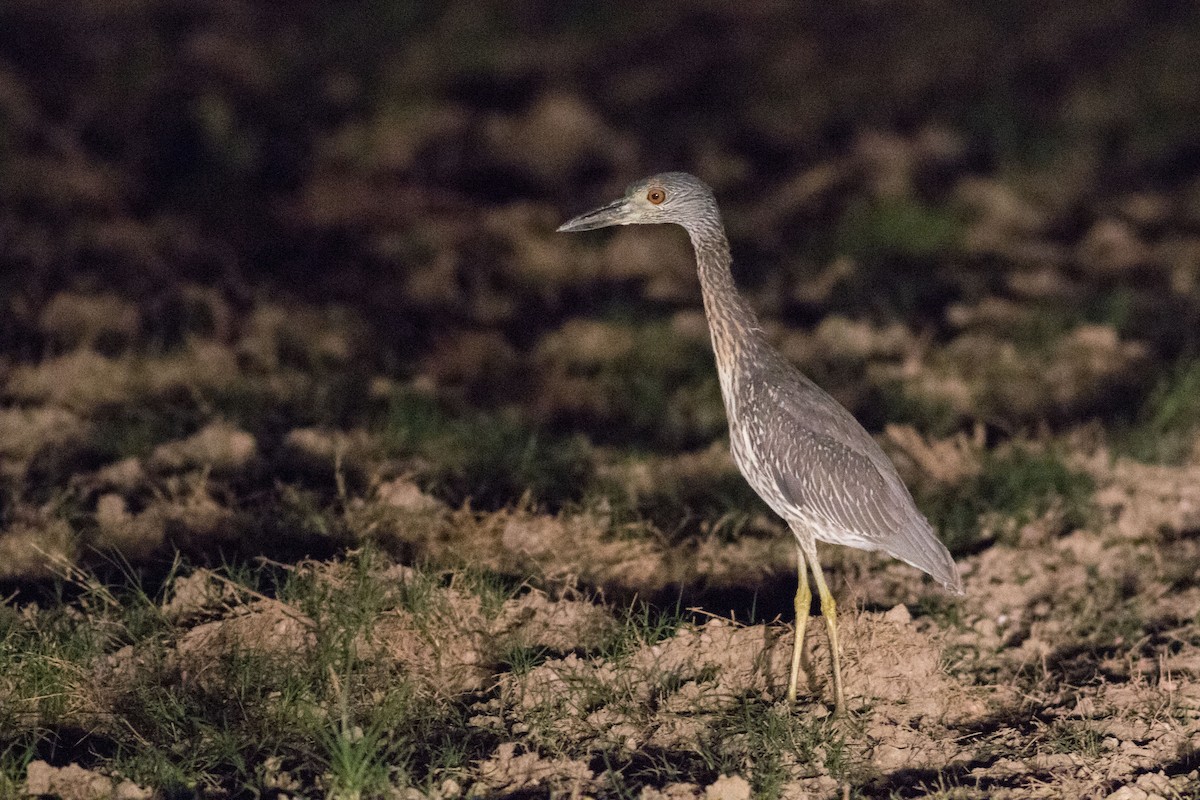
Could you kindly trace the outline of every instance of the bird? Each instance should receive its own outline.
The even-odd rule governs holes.
[[[813,574],[830,643],[835,713],[843,714],[845,705],[835,603],[817,557],[816,541],[885,553],[925,572],[954,594],[963,594],[963,583],[954,560],[916,504],[889,458],[853,415],[772,347],[755,311],[738,290],[733,279],[731,251],[713,190],[698,178],[685,172],[665,172],[630,184],[622,197],[565,222],[557,232],[579,232],[620,225],[670,223],[684,227],[693,249],[728,424],[731,455],[742,475],[769,507],[785,521],[796,539],[798,586],[794,599],[796,623],[786,700],[794,706],[811,599],[806,567]]]

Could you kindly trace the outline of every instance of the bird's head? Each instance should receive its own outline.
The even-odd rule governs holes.
[[[673,223],[687,227],[716,218],[716,206],[712,190],[695,176],[680,172],[669,172],[659,174],[631,184],[621,198],[570,220],[557,228],[559,232],[585,231],[615,225]]]

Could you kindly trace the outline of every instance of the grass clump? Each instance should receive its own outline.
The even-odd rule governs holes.
[[[386,447],[395,455],[417,460],[421,477],[431,491],[453,506],[468,502],[483,509],[497,509],[527,498],[554,508],[579,500],[592,472],[591,448],[581,436],[558,438],[527,426],[507,414],[471,412],[453,415],[434,399],[407,391],[394,397],[379,430]]]
[[[747,774],[754,797],[769,798],[783,797],[786,784],[795,777],[793,773],[797,766],[819,765],[833,775],[841,775],[846,769],[843,739],[828,722],[796,714],[794,709],[786,705],[768,703],[752,698],[743,698],[728,711],[715,719],[710,738],[704,748],[707,757],[718,774]]]
[[[0,616],[0,671],[4,673],[3,685],[12,700],[0,707],[0,718],[5,729],[12,730],[20,723],[56,721],[78,715],[88,708],[85,665],[104,652],[107,638],[100,630],[83,627],[64,609],[22,615],[8,608]]]
[[[1118,450],[1136,459],[1153,463],[1177,464],[1183,462],[1193,450],[1197,435],[1200,435],[1200,358],[1193,356],[1180,360],[1159,382],[1150,394],[1133,424],[1127,429],[1119,440]]]
[[[228,591],[217,605],[188,623],[168,620],[160,610],[163,598],[144,591],[133,578],[115,587],[77,570],[67,576],[69,594],[60,593],[47,611],[0,608],[0,752],[0,787],[21,786],[29,761],[43,757],[119,775],[168,793],[198,794],[238,792],[264,793],[318,786],[328,797],[377,797],[397,788],[433,785],[489,753],[494,743],[467,726],[468,709],[453,699],[436,697],[407,679],[401,667],[361,652],[377,619],[395,609],[429,607],[422,588],[439,579],[416,573],[398,591],[375,553],[364,549],[329,567],[302,566],[218,571],[213,579]],[[198,636],[213,626],[239,634],[230,639]],[[281,627],[270,620],[287,618],[295,634],[279,639]],[[264,630],[238,626],[263,614]],[[226,614],[232,602],[241,613]],[[169,577],[161,594],[171,592]]]
[[[923,396],[908,390],[901,381],[888,381],[873,387],[857,416],[860,422],[869,430],[883,429],[887,424],[911,425],[926,436],[945,437],[951,435],[960,425],[960,415],[947,400]]]
[[[910,318],[945,301],[956,291],[953,281],[936,269],[936,264],[959,250],[966,224],[951,208],[928,205],[910,197],[855,202],[848,206],[830,238],[827,257],[846,256],[853,258],[859,267],[835,288],[831,302],[837,308],[862,307],[864,303],[874,311],[889,316],[898,314]]]
[[[1088,565],[1085,590],[1068,602],[1072,645],[1060,649],[1056,658],[1065,663],[1077,657],[1085,657],[1085,661],[1104,653],[1116,651],[1137,641],[1146,633],[1147,623],[1141,612],[1139,597],[1140,584],[1134,571],[1118,577],[1103,576],[1096,566]]]
[[[321,367],[304,372],[282,369],[274,375],[249,372],[240,374],[225,384],[209,391],[203,399],[207,406],[220,417],[258,437],[274,438],[293,428],[314,426],[345,427],[355,424],[373,410],[369,382],[370,376],[364,369]]]
[[[664,323],[636,327],[634,346],[617,358],[605,364],[597,377],[599,388],[612,405],[612,423],[598,432],[599,438],[606,441],[646,443],[657,449],[673,450],[695,446],[710,441],[724,431],[725,421],[715,363],[707,342],[680,337]]]
[[[29,764],[36,756],[37,736],[24,735],[0,742],[0,797],[17,797],[22,795],[25,787],[25,778]],[[7,720],[0,719],[6,730],[11,730]]]
[[[178,403],[148,401],[140,405],[113,406],[102,409],[95,416],[92,445],[107,462],[127,457],[143,457],[149,455],[154,447],[165,442],[186,437],[202,427],[203,416],[188,400]]]
[[[93,663],[133,641],[159,638],[166,626],[154,598],[145,591],[134,572],[124,562],[115,565],[126,584],[116,591],[91,574],[61,561],[55,565],[60,572],[52,591],[52,605],[42,610],[33,604],[19,611],[6,605],[0,607],[0,687],[14,702],[0,706],[0,721],[13,723],[15,728],[61,725],[65,721],[78,722],[96,712],[94,693],[90,686]]]
[[[756,697],[735,698],[728,708],[706,719],[705,732],[696,743],[695,748],[664,750],[644,748],[636,752],[605,751],[595,760],[613,796],[636,797],[642,787],[657,787],[676,782],[690,782],[702,786],[710,785],[720,776],[744,776],[750,784],[753,798],[779,798],[787,796],[788,784],[815,769],[839,777],[844,776],[847,770],[845,740],[828,721],[809,718],[787,705],[766,702]]]
[[[770,509],[732,465],[711,468],[705,464],[695,468],[680,468],[677,461],[652,461],[649,473],[654,480],[641,480],[640,459],[630,457],[607,474],[602,472],[590,488],[585,503],[610,517],[613,528],[657,534],[667,541],[678,541],[693,536],[708,536],[723,541],[732,541],[745,534],[756,517],[770,517]],[[708,453],[700,456],[710,464]],[[729,458],[722,451],[721,458]]]
[[[1099,758],[1103,754],[1104,748],[1102,743],[1104,735],[1093,726],[1086,723],[1067,720],[1062,720],[1055,723],[1045,732],[1047,747],[1051,752],[1073,754],[1092,760]]]
[[[573,322],[545,339],[538,356],[544,397],[542,413],[566,428],[586,431],[593,441],[603,445],[642,448],[655,452],[675,451],[699,446],[719,436],[724,431],[724,413],[714,359],[706,337],[695,331],[689,334],[669,321],[644,321],[635,309],[609,308],[606,318]]]
[[[984,533],[985,515],[1011,520],[1020,526],[1055,510],[1060,514],[1061,528],[1070,529],[1084,525],[1091,518],[1094,483],[1087,474],[1070,468],[1056,452],[1051,449],[1036,451],[1019,446],[1001,453],[990,451],[985,454],[981,471],[962,484],[952,487],[938,487],[921,494],[917,500],[924,513],[941,533],[942,538],[952,553],[964,553],[974,547]]]
[[[899,256],[913,258],[929,258],[957,249],[965,227],[963,221],[946,209],[929,206],[914,199],[897,198],[870,202],[858,202],[851,205],[843,215],[836,235],[842,252],[861,257],[880,257]]]
[[[673,607],[661,608],[641,600],[635,600],[618,615],[618,622],[608,640],[596,655],[606,659],[618,662],[628,657],[641,648],[652,646],[673,636],[689,617],[683,609],[681,597]]]

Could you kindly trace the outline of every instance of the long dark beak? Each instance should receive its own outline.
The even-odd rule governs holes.
[[[558,232],[572,232],[592,230],[613,225],[626,224],[627,205],[626,200],[623,198],[578,216],[556,228]]]

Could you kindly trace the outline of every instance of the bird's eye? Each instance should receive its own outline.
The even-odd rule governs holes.
[[[651,188],[646,195],[648,201],[652,204],[659,205],[665,201],[666,197],[666,192],[660,188]]]

